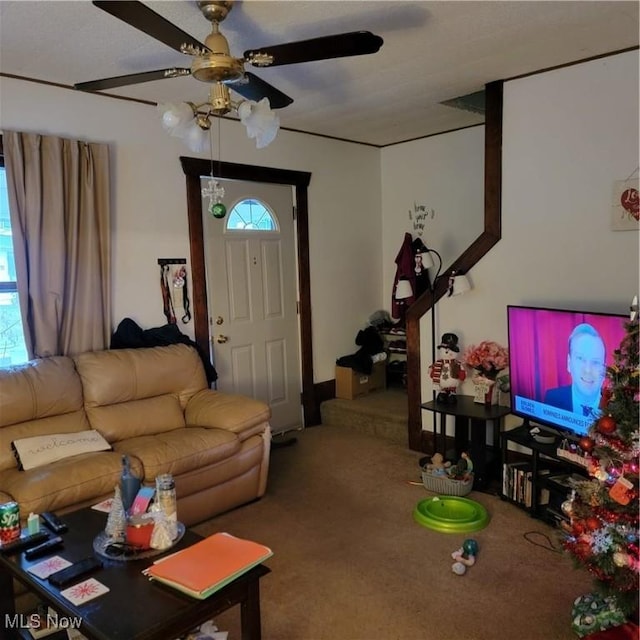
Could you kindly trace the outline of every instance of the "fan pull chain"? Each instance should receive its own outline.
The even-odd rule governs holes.
[[[220,219],[225,217],[226,213],[226,207],[221,201],[225,193],[224,189],[214,177],[213,133],[209,128],[209,140],[211,165],[210,176],[207,186],[201,191],[203,197],[209,197],[208,212],[214,217]],[[218,148],[219,152],[218,156],[219,166],[221,166],[220,161],[220,119],[218,116]]]

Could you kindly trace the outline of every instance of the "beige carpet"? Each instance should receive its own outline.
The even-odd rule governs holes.
[[[399,388],[388,388],[388,389],[367,394],[352,400],[336,398],[321,403],[321,421],[323,425],[343,426],[348,425],[350,429],[363,433],[367,433],[406,446],[408,442],[407,424],[408,420],[408,402],[406,390]]]
[[[261,582],[262,629],[264,640],[576,640],[570,628],[572,601],[592,588],[588,572],[575,568],[567,556],[534,544],[547,545],[545,535],[557,546],[555,530],[496,497],[474,492],[467,496],[483,504],[493,518],[487,528],[473,534],[442,534],[418,525],[411,516],[417,502],[432,495],[421,486],[412,486],[406,481],[419,479],[418,454],[401,445],[345,428],[324,425],[300,432],[295,446],[273,449],[268,492],[262,499],[195,527],[204,536],[219,530],[254,539],[271,547],[275,554],[266,564],[273,570]],[[476,564],[461,577],[451,572],[451,554],[468,537],[474,537],[480,546]],[[220,628],[229,631],[229,640],[240,640],[238,606],[215,619]]]

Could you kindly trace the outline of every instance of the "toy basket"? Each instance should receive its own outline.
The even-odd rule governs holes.
[[[473,485],[473,474],[471,473],[467,479],[457,479],[449,477],[445,475],[435,475],[423,469],[422,474],[422,478],[423,484],[427,490],[442,495],[448,495],[461,497],[467,495],[471,492]]]

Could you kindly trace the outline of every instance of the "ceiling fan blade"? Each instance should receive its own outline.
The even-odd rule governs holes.
[[[274,109],[284,108],[292,103],[294,100],[257,76],[249,72],[245,72],[245,82],[240,82],[228,85],[230,89],[249,100],[259,101],[264,97],[268,98],[271,108]]]
[[[207,47],[188,34],[142,3],[134,0],[121,0],[117,1],[107,0],[94,0],[93,4],[97,7],[174,49],[181,53],[181,45],[186,44],[209,51]]]
[[[262,55],[273,56],[273,63],[261,65],[259,59],[255,61],[256,66],[274,66],[314,61],[334,58],[369,54],[377,52],[383,44],[383,38],[368,31],[358,31],[333,35],[257,49],[245,51],[244,56],[246,62],[253,64],[253,58]]]
[[[159,70],[132,74],[73,84],[75,89],[85,91],[96,91],[152,81],[161,79],[172,78],[190,75],[191,71],[187,68],[171,68]]]

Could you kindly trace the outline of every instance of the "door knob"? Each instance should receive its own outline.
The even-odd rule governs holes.
[[[216,342],[220,344],[224,344],[224,343],[228,342],[229,338],[225,335],[219,334],[216,338]]]

